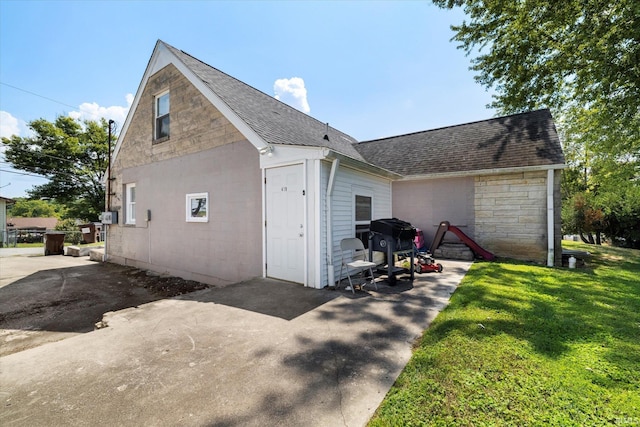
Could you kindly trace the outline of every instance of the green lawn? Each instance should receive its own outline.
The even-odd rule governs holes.
[[[44,243],[40,242],[38,243],[17,243],[16,246],[18,248],[29,248],[40,247],[44,248]],[[98,242],[87,244],[82,244],[74,245],[70,243],[65,242],[64,245],[65,247],[72,246],[87,247],[100,246],[104,246],[104,242]]]
[[[371,426],[463,425],[467,426],[524,425],[555,426],[640,425],[640,251],[563,242],[564,247],[591,251],[593,258],[586,269],[549,268],[514,262],[475,263],[451,299],[451,303],[436,319],[417,345],[412,358],[370,422]]]
[[[27,248],[44,247],[44,244],[40,242],[35,242],[37,243],[17,243],[15,247],[20,248]]]

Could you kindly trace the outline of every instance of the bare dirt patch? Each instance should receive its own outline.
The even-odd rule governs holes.
[[[93,331],[101,321],[104,313],[137,306],[160,299],[173,297],[207,288],[208,285],[175,277],[163,276],[129,267],[106,263],[88,263],[78,266],[37,270],[38,258],[32,258],[34,272],[0,288],[0,357],[80,334]],[[11,262],[25,262],[21,260],[8,260],[4,257],[2,268],[8,268]]]
[[[128,274],[138,285],[147,289],[155,295],[165,298],[173,297],[184,294],[208,288],[208,285],[198,282],[171,276],[162,276],[146,271],[136,269],[132,269]]]

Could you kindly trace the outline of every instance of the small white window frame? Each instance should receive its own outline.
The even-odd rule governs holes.
[[[163,141],[169,138],[171,133],[170,116],[171,107],[170,90],[165,91],[160,93],[154,97],[154,140],[161,140]],[[159,136],[159,121],[166,116],[170,117],[169,118],[169,129],[168,134],[163,136]],[[163,96],[168,96],[169,104],[168,113],[161,115],[159,115],[159,101]]]
[[[370,194],[363,194],[355,193],[354,198],[354,222],[356,225],[360,225],[368,223],[373,219],[373,196]],[[358,220],[356,215],[357,211],[357,204],[356,200],[358,197],[367,198],[369,199],[370,203],[370,207],[369,218],[364,220]]]
[[[136,206],[135,193],[136,183],[129,183],[125,185],[125,224],[130,225],[136,225],[136,219],[135,210]],[[133,198],[132,195],[132,190],[133,192]]]
[[[353,228],[354,237],[358,237],[358,234],[368,234],[368,231],[363,232],[358,230],[359,226],[368,226],[375,216],[374,209],[374,193],[372,189],[366,187],[362,187],[354,185],[352,188],[353,216],[352,218],[353,224],[352,230]],[[357,196],[370,198],[371,202],[370,211],[371,218],[368,220],[362,220],[358,221],[356,217],[356,198]],[[368,248],[368,240],[364,238],[363,243]]]
[[[205,222],[205,223],[209,221],[210,204],[209,192],[202,192],[200,193],[192,193],[186,194],[186,221],[189,222]],[[193,214],[192,208],[192,203],[200,199],[205,199],[204,206],[204,215],[201,215],[201,211],[196,215]]]

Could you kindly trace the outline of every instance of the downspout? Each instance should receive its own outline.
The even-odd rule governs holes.
[[[332,227],[332,208],[331,204],[333,188],[334,188],[335,175],[340,163],[339,159],[335,158],[332,162],[326,194],[326,230],[327,252],[327,268],[328,286],[335,286],[335,277],[333,261],[333,250]]]
[[[554,252],[555,236],[555,229],[554,196],[554,169],[547,169],[547,224],[548,246],[548,250],[547,267],[554,267],[555,256]]]

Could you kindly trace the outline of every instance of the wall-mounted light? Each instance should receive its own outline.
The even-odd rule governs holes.
[[[260,155],[264,155],[267,154],[269,158],[273,156],[274,147],[271,145],[267,145],[259,149],[259,151]]]

